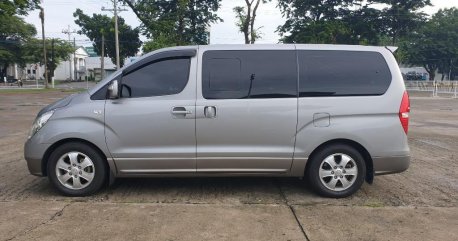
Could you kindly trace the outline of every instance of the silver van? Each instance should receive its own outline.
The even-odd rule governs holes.
[[[408,168],[410,159],[407,135],[410,108],[409,100],[398,65],[391,51],[385,47],[292,44],[288,45],[218,45],[177,47],[158,50],[148,54],[111,75],[86,92],[69,96],[46,107],[38,113],[25,146],[25,158],[32,175],[48,176],[52,184],[64,195],[75,196],[90,195],[118,177],[256,176],[304,177],[320,195],[328,197],[344,197],[355,193],[365,181],[372,183],[374,175],[402,172]]]

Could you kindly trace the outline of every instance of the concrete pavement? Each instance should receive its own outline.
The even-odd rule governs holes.
[[[239,205],[207,204],[120,203],[44,201],[1,202],[0,232],[4,240],[106,240],[241,240],[383,240],[458,240],[458,208],[410,207],[395,208],[391,207],[360,207],[317,205],[298,205],[290,206],[286,204],[245,204]]]

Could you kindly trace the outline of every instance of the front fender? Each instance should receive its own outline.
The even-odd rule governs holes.
[[[111,156],[106,145],[105,139],[104,128],[104,123],[96,119],[92,119],[84,117],[74,117],[70,118],[62,118],[55,120],[50,120],[40,131],[40,135],[37,136],[39,143],[48,144],[53,144],[65,139],[81,139],[89,142],[93,144],[99,148],[107,157]]]

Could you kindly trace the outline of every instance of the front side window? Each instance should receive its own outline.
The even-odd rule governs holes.
[[[126,86],[130,91],[130,98],[143,97],[147,97],[169,95],[178,94],[184,89],[188,81],[190,66],[190,58],[169,58],[153,62],[123,76],[122,80],[122,84]]]
[[[203,97],[207,99],[229,99],[260,98],[293,98],[297,97],[297,74],[296,53],[292,50],[244,50],[234,51],[206,51],[203,56],[202,82],[202,86]]]
[[[300,97],[318,96],[353,96],[376,95],[381,95],[385,93],[389,86],[392,78],[390,70],[383,56],[379,52],[359,51],[316,50],[298,50],[299,70],[299,93]]]

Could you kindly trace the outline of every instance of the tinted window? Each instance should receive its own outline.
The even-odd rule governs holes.
[[[307,50],[302,51],[298,51],[299,65],[299,91],[301,97],[312,96],[347,96],[370,95],[381,95],[385,93],[391,82],[391,73],[384,58],[380,53],[374,52],[355,51]]]
[[[105,85],[96,92],[89,98],[92,100],[105,100],[107,96],[108,84]]]
[[[230,99],[253,98],[284,98],[297,96],[297,75],[296,56],[295,51],[271,50],[273,51],[259,50],[249,50],[245,51],[206,51],[203,56],[203,73],[202,77],[203,93],[204,98],[211,99]]]
[[[170,59],[164,59],[151,63],[124,76],[123,75],[122,83],[129,87],[131,92],[131,97],[142,97],[155,96],[170,95],[180,93],[185,87],[187,83],[189,74],[190,60],[189,58],[174,58]]]
[[[241,76],[241,60],[237,58],[223,58],[219,59],[214,57],[209,63],[209,89],[212,91],[236,91],[240,90],[242,85]]]

